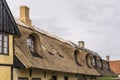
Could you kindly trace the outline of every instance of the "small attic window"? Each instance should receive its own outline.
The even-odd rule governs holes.
[[[92,58],[92,64],[94,67],[97,66],[96,61],[96,57],[94,55]]]
[[[75,50],[74,55],[75,61],[79,67],[80,65],[81,67],[81,61],[79,55],[79,53],[80,55],[79,50]]]
[[[9,49],[9,45],[8,47],[9,44],[8,35],[3,33],[0,33],[0,54],[8,55],[9,53],[8,54],[9,50],[8,52]]]
[[[100,61],[99,67],[102,68],[103,68],[103,63],[101,58]]]
[[[91,68],[91,58],[90,54],[87,54],[85,57],[86,63],[89,68]]]
[[[107,70],[110,70],[110,65],[108,61],[107,64]]]
[[[40,45],[39,47],[40,41],[38,40],[40,40],[38,35],[35,33],[31,33],[33,34],[30,34],[27,40],[27,45],[29,50],[32,55],[32,56],[36,57],[43,58],[40,54],[39,52],[40,50]]]
[[[27,40],[27,45],[31,53],[35,53],[36,52],[35,49],[35,38],[33,36],[29,36],[29,38]]]

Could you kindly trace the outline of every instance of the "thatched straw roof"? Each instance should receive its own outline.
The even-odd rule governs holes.
[[[69,41],[65,40],[50,34],[47,32],[43,30],[36,28],[35,27],[31,28],[25,24],[20,21],[21,20],[16,20],[16,22],[20,31],[22,36],[20,38],[16,38],[15,41],[15,54],[18,58],[25,66],[27,69],[32,68],[34,68],[48,70],[63,72],[72,73],[80,74],[95,75],[100,75],[102,74],[93,67],[89,68],[85,61],[85,56],[90,53],[84,52],[88,50],[85,49],[81,51],[81,55],[78,55],[78,59],[81,61],[80,65],[77,64],[75,60],[75,56],[74,54],[76,50],[75,46]],[[30,52],[27,45],[27,40],[29,36],[29,35],[34,34],[38,37],[36,37],[37,41],[37,53],[38,53],[40,57],[34,57]],[[109,74],[109,71],[108,72]]]

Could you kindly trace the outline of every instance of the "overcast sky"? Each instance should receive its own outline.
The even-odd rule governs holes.
[[[27,5],[30,9],[30,17],[32,21],[33,25],[40,28],[52,33],[58,36],[71,41],[77,44],[78,41],[85,41],[85,47],[89,49],[98,53],[105,59],[106,54],[107,55],[110,55],[111,60],[115,60],[119,59],[120,60],[120,18],[120,0],[6,0],[15,18],[19,18],[19,6],[22,5]]]

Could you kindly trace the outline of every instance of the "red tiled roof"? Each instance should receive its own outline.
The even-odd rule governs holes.
[[[110,61],[110,67],[113,71],[114,73],[119,74],[120,74],[120,60],[115,60],[117,61]]]

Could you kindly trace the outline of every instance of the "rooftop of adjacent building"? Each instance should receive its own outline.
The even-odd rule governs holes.
[[[110,66],[113,71],[117,74],[120,74],[120,60],[113,60],[115,61],[110,61]]]

